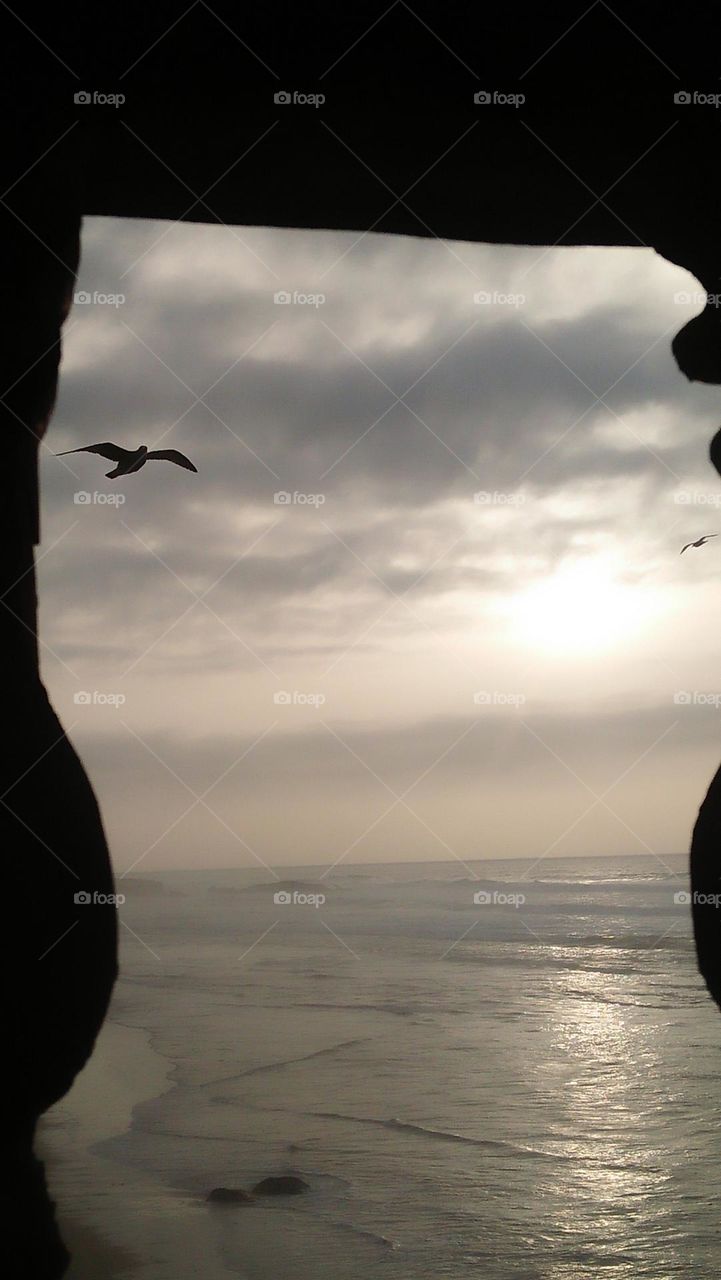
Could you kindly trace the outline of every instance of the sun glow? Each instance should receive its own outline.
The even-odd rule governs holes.
[[[523,644],[561,655],[596,653],[633,641],[647,626],[659,610],[656,591],[624,581],[616,567],[605,561],[588,559],[561,566],[553,575],[518,594],[510,604],[511,625],[514,638]]]

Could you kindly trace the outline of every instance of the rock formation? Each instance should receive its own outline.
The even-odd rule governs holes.
[[[0,283],[5,323],[0,351],[2,454],[0,525],[0,634],[4,654],[3,731],[0,747],[0,826],[5,854],[5,1067],[2,1125],[6,1146],[0,1189],[0,1256],[15,1279],[52,1280],[66,1264],[31,1143],[37,1117],[65,1092],[91,1051],[116,976],[114,908],[74,902],[75,892],[108,894],[112,880],[101,821],[86,774],[49,705],[38,675],[33,547],[38,540],[36,460],[55,396],[61,326],[73,281],[81,214],[93,214],[367,231],[534,245],[646,245],[690,270],[710,294],[720,290],[718,110],[700,94],[718,91],[716,9],[694,0],[682,6],[578,4],[501,9],[467,3],[331,5],[136,4],[94,6],[71,3],[2,14],[4,133],[0,179]],[[720,311],[711,303],[673,339],[679,368],[690,378],[721,383]],[[693,845],[694,885],[718,887],[721,784],[717,774],[698,820]],[[712,993],[721,1000],[718,910],[695,910],[700,963]]]
[[[253,1194],[257,1196],[277,1196],[301,1194],[310,1188],[308,1182],[295,1175],[279,1175],[267,1177],[256,1184],[253,1188]]]
[[[254,1203],[255,1196],[239,1188],[233,1188],[219,1187],[211,1190],[207,1197],[208,1203],[223,1204],[243,1204]]]
[[[2,733],[0,740],[0,846],[3,852],[3,1054],[5,1059],[0,1104],[4,1154],[0,1167],[0,1255],[9,1275],[37,1280],[62,1274],[67,1258],[54,1224],[41,1164],[33,1157],[32,1144],[37,1117],[64,1094],[89,1056],[105,1013],[117,969],[115,909],[104,901],[114,888],[100,814],[85,772],[48,701],[38,670],[37,610],[33,550],[37,537],[37,454],[55,398],[61,323],[68,309],[77,258],[79,223],[78,215],[59,208],[40,220],[35,209],[28,228],[5,210],[1,219],[3,311],[7,323],[0,351],[1,416],[3,439],[2,502],[0,509],[0,640],[3,658]]]

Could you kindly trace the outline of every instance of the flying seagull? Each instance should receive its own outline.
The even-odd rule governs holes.
[[[702,547],[709,539],[720,535],[715,533],[708,535],[704,535],[697,540],[686,544],[679,553],[682,554],[690,547]]]
[[[139,471],[149,459],[165,460],[197,473],[197,468],[185,455],[175,449],[149,451],[147,446],[140,446],[135,450],[127,450],[109,442],[97,444],[59,453],[55,456],[63,456],[78,452],[88,452],[98,454],[117,463],[116,468],[105,474],[109,478],[114,478]]]

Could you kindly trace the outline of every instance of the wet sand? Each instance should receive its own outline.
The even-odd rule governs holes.
[[[163,1093],[170,1085],[170,1064],[152,1049],[146,1032],[115,1022],[112,1015],[103,1026],[92,1058],[78,1078],[69,1094],[47,1114],[40,1127],[37,1148],[45,1163],[50,1194],[56,1202],[60,1231],[72,1257],[66,1280],[179,1280],[211,1273],[238,1277],[238,1272],[218,1271],[216,1235],[204,1204],[168,1190],[150,1174],[115,1163],[97,1148],[107,1138],[129,1132],[134,1107]]]

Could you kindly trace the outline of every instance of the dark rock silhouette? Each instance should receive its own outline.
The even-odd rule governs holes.
[[[277,1196],[301,1194],[310,1188],[309,1184],[296,1175],[280,1175],[276,1176],[270,1176],[262,1180],[253,1187],[253,1195],[260,1195]]]
[[[721,905],[721,767],[713,779],[701,808],[694,828],[691,851],[691,884],[693,896],[693,920],[699,968],[716,1003],[721,1007],[721,928],[719,924]]]
[[[711,306],[707,304],[703,311],[684,326],[673,340],[672,349],[679,367],[689,380],[715,384],[719,381],[719,351],[721,347],[721,316],[716,306]]]
[[[0,350],[0,417],[3,435],[0,516],[0,638],[4,657],[0,754],[0,832],[3,837],[6,914],[3,922],[7,1082],[0,1096],[5,1153],[0,1184],[0,1259],[15,1280],[55,1280],[67,1261],[31,1142],[38,1116],[67,1090],[92,1049],[115,979],[116,920],[112,905],[74,901],[75,892],[108,896],[113,882],[100,818],[89,782],[47,699],[39,677],[33,547],[38,541],[37,452],[54,403],[62,323],[72,291],[81,214],[337,229],[533,245],[646,245],[690,271],[712,299],[720,289],[718,111],[691,98],[697,90],[718,91],[716,9],[698,0],[680,6],[575,4],[507,10],[463,3],[330,6],[140,4],[92,6],[72,3],[35,9],[24,22],[7,9],[2,14],[4,141],[0,161],[0,284],[5,322]],[[720,311],[711,300],[672,340],[678,366],[690,379],[721,383]],[[705,893],[718,889],[721,783],[717,774],[698,818],[692,852],[694,886]],[[721,1004],[720,912],[693,907],[701,971]],[[324,95],[322,105],[293,100],[302,91]],[[524,103],[497,101],[497,91],[524,95]]]
[[[40,220],[35,209],[30,230],[6,213],[0,221],[4,313],[14,317],[0,344],[0,378],[4,460],[0,514],[0,639],[3,653],[2,734],[0,741],[0,825],[5,909],[2,922],[4,990],[3,995],[4,1065],[0,1123],[5,1153],[0,1164],[0,1257],[8,1275],[38,1279],[62,1274],[68,1258],[56,1230],[40,1164],[31,1150],[38,1116],[65,1094],[88,1057],[105,1013],[116,972],[116,926],[111,868],[100,816],[88,779],[47,698],[38,671],[37,608],[32,544],[38,539],[36,456],[55,399],[60,326],[68,308],[77,259],[79,219],[63,209]]]
[[[211,1190],[207,1197],[208,1203],[227,1204],[244,1204],[253,1203],[255,1199],[254,1195],[238,1188],[231,1188],[219,1187]]]

